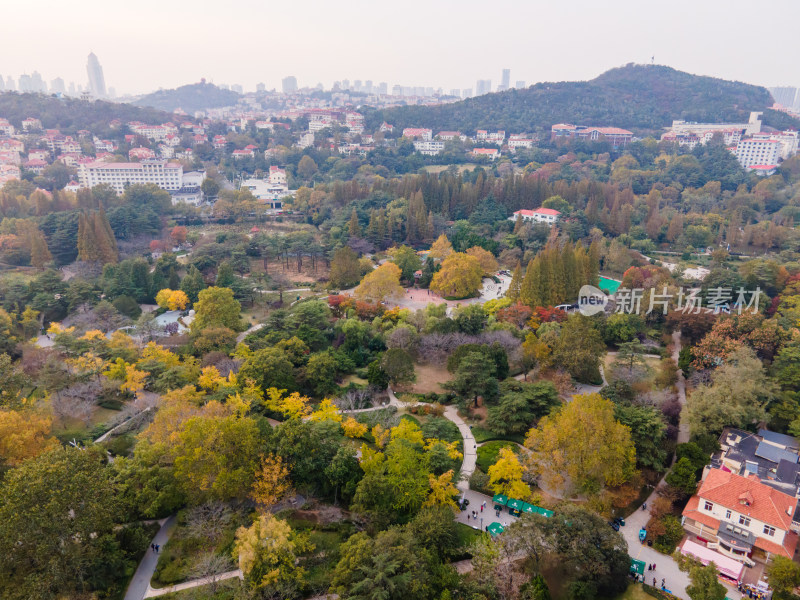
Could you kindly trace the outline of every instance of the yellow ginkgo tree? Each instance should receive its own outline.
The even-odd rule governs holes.
[[[510,498],[514,498],[524,500],[530,496],[531,492],[529,486],[522,481],[523,467],[516,455],[510,448],[501,448],[499,452],[497,462],[488,468],[489,482],[489,487],[497,494],[502,494]]]

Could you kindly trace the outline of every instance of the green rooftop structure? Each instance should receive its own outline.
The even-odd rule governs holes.
[[[521,510],[524,512],[531,514],[538,514],[548,518],[554,514],[553,511],[545,509],[541,507],[527,503],[523,503]]]
[[[509,508],[509,512],[516,515],[519,515],[522,509],[524,504],[521,500],[513,499],[509,499],[505,505]]]
[[[639,575],[644,575],[644,572],[646,563],[643,561],[631,558],[630,571],[631,573],[635,573]]]
[[[493,522],[487,527],[487,531],[493,536],[498,535],[504,531],[504,527],[498,522]]]
[[[508,499],[509,498],[502,494],[497,494],[493,497],[492,501],[494,505],[499,506],[506,506]]]

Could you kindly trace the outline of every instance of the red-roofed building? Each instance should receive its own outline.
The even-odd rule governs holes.
[[[538,208],[533,210],[525,209],[514,212],[513,216],[509,219],[515,221],[521,219],[524,221],[537,222],[552,224],[556,222],[560,218],[561,214],[559,211],[547,208]]]
[[[599,141],[604,140],[610,143],[615,147],[623,147],[632,141],[633,133],[630,131],[615,127],[594,127],[582,125],[562,124],[556,124],[551,127],[551,140],[562,139],[580,139],[592,141]]]
[[[696,495],[691,498],[683,512],[683,525],[686,530],[706,541],[707,547],[750,565],[754,561],[767,562],[776,554],[793,559],[798,543],[798,524],[794,519],[798,498],[779,491],[761,482],[757,475],[743,476],[721,469],[709,469]]]
[[[232,152],[233,159],[248,158],[254,158],[255,155],[253,149],[237,149]]]
[[[429,142],[432,138],[432,130],[425,128],[405,128],[402,133],[403,137],[410,138],[418,138]]]
[[[43,160],[37,159],[28,159],[23,165],[25,169],[33,172],[38,174],[42,172],[45,167],[47,167],[47,162]]]
[[[474,148],[471,152],[472,156],[487,158],[493,161],[497,159],[500,155],[500,151],[495,148]]]

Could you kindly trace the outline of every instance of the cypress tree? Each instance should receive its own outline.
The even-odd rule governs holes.
[[[520,297],[523,278],[521,263],[518,261],[513,273],[506,296],[510,298],[513,301],[517,301]]]

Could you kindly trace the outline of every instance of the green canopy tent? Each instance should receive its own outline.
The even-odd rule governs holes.
[[[515,515],[519,515],[522,509],[524,504],[521,500],[513,499],[509,499],[506,505],[509,509],[509,513]]]
[[[643,561],[631,558],[630,572],[640,575],[644,575],[645,565],[646,563]]]
[[[504,531],[504,527],[498,522],[493,522],[487,527],[487,531],[493,536],[498,535]]]
[[[538,514],[548,518],[553,515],[553,511],[548,510],[535,505],[532,505],[528,503],[523,503],[521,508],[522,512],[525,512],[531,514]]]
[[[507,497],[502,494],[496,494],[493,498],[492,502],[496,510],[501,510],[506,505],[508,501],[508,497]]]

